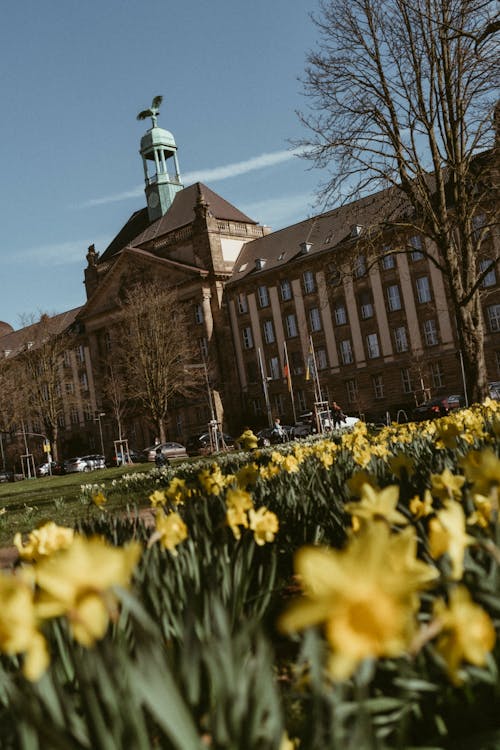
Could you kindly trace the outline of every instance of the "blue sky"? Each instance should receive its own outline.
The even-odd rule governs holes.
[[[175,134],[184,185],[199,179],[255,219],[276,229],[310,216],[321,175],[291,152],[291,141],[304,133],[295,112],[306,104],[299,83],[308,50],[315,45],[316,31],[308,13],[317,9],[317,0],[194,1],[140,0],[26,0],[3,7],[0,34],[0,73],[3,116],[0,121],[1,164],[0,319],[18,328],[23,315],[59,312],[84,303],[83,272],[87,247],[93,242],[101,252],[133,211],[145,205],[139,142],[149,123],[136,121],[136,113],[149,106],[154,95],[165,97],[158,124]]]

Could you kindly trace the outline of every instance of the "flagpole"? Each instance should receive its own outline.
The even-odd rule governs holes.
[[[271,427],[273,423],[271,406],[270,403],[269,396],[267,379],[264,372],[262,357],[260,348],[258,348],[258,358],[263,390],[265,399],[269,426]]]
[[[319,376],[316,362],[314,346],[312,336],[310,336],[310,351],[312,359],[314,373],[315,399],[318,403],[322,401],[321,387],[319,381]]]
[[[291,375],[290,367],[287,348],[287,344],[285,339],[284,344],[284,354],[285,366],[286,372],[287,384],[291,399],[292,409],[294,424],[296,424],[297,420],[296,413]]]

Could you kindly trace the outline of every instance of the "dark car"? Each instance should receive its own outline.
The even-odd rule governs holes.
[[[463,395],[458,394],[455,394],[447,396],[448,408],[450,410],[458,409],[465,406],[465,399]]]
[[[143,451],[138,451],[134,449],[129,449],[128,452],[125,452],[125,463],[129,462],[133,464],[145,462],[147,460],[144,455]],[[123,465],[124,461],[121,452],[119,455],[115,454],[110,458],[108,462],[110,466],[118,466]],[[120,460],[118,459],[118,455],[120,456]]]
[[[1,471],[0,474],[0,483],[11,482],[13,482],[15,478],[14,477],[14,473],[10,471]]]
[[[273,427],[266,427],[257,432],[258,443],[259,447],[267,447],[271,445],[279,444],[283,442]],[[285,440],[287,441],[293,439],[294,427],[287,425],[280,425],[284,431],[286,436]]]
[[[213,448],[209,433],[205,432],[189,437],[186,443],[186,450],[189,456],[198,455],[207,455],[213,452]],[[219,451],[235,449],[235,439],[228,434],[219,432],[217,435],[218,449]]]
[[[447,397],[436,397],[414,408],[412,415],[412,420],[418,422],[437,418],[445,416],[449,413],[449,406]]]

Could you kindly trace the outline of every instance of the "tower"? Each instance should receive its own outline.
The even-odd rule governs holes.
[[[177,157],[177,148],[174,137],[170,132],[157,126],[157,120],[162,97],[158,96],[154,98],[150,109],[140,112],[136,118],[141,120],[151,116],[152,126],[141,139],[140,152],[142,158],[145,178],[145,191],[147,202],[149,218],[151,222],[155,221],[165,214],[173,202],[176,192],[183,189]],[[172,174],[168,172],[169,162],[172,168]]]

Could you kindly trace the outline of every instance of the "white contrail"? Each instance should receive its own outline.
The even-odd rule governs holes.
[[[297,148],[289,150],[283,150],[267,153],[239,162],[209,169],[189,172],[182,176],[182,183],[186,185],[199,181],[215,182],[244,174],[253,171],[274,166],[287,161],[303,153],[302,149]],[[145,189],[141,186],[130,190],[107,196],[91,199],[82,203],[79,207],[87,207],[105,204],[140,197]]]

